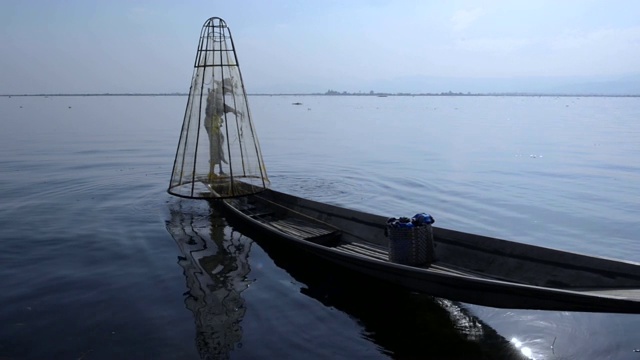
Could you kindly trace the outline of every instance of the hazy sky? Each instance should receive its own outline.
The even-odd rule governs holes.
[[[579,76],[623,76],[640,74],[640,1],[593,0],[397,1],[376,0],[302,1],[250,1],[76,0],[0,0],[0,94],[72,92],[188,92],[200,28],[208,17],[217,16],[225,19],[233,34],[245,83],[250,92],[290,89],[294,91],[367,90],[369,85],[396,79],[432,76],[468,78],[501,78]]]

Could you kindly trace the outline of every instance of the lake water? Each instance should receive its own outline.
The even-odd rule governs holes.
[[[1,97],[0,182],[0,359],[63,359],[318,358],[451,358],[640,359],[640,315],[627,315],[505,310],[456,303],[408,292],[337,269],[273,243],[226,220],[205,202],[174,198],[166,193],[187,97]],[[435,216],[437,226],[595,255],[637,261],[640,254],[640,98],[552,97],[460,97],[250,96],[250,104],[273,189],[390,217],[426,211]]]

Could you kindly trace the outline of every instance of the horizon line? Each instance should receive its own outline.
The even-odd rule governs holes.
[[[248,93],[247,96],[374,96],[378,97],[401,96],[531,96],[552,97],[556,96],[565,97],[640,97],[640,94],[575,93],[558,93],[514,92],[483,92],[477,93],[465,92],[450,92],[430,93],[416,93],[404,92],[388,93],[384,92],[366,93],[359,92],[323,93]],[[188,96],[189,93],[172,92],[160,93],[148,93],[143,92],[139,93],[50,93],[28,94],[0,94],[0,97],[46,97],[50,96],[54,97],[107,96]]]

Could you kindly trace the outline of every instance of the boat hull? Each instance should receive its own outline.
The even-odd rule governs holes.
[[[587,256],[444,229],[434,228],[437,260],[430,266],[408,266],[391,262],[383,256],[387,240],[384,234],[386,218],[305,199],[267,189],[260,197],[269,203],[293,211],[284,216],[308,217],[309,224],[316,222],[336,229],[335,241],[315,242],[277,229],[247,213],[236,201],[228,200],[220,201],[228,215],[265,234],[275,241],[286,241],[300,251],[306,251],[345,268],[422,293],[451,300],[498,308],[621,313],[640,313],[640,264]],[[360,253],[345,251],[347,244],[358,244],[371,250]]]

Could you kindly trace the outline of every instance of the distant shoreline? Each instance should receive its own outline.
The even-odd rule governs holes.
[[[494,96],[495,97],[640,97],[640,94],[564,94],[560,93],[556,94],[552,93],[394,93],[376,93],[372,94],[368,93],[339,93],[335,94],[319,93],[277,93],[273,94],[263,93],[247,94],[250,96],[328,96],[332,97],[351,96],[386,97],[413,97],[417,96],[432,97],[447,97],[451,96],[470,97]],[[188,93],[80,93],[78,94],[0,94],[0,97],[82,97],[133,96],[153,97],[164,96],[188,96]]]

